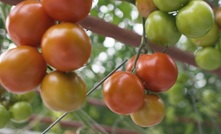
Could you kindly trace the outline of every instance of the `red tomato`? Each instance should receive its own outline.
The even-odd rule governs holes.
[[[55,71],[46,75],[43,80],[40,89],[40,94],[42,99],[44,103],[48,108],[56,111],[67,112],[73,111],[79,109],[82,105],[83,103],[86,99],[86,85],[82,78],[79,76],[74,72],[67,73],[59,71]]]
[[[145,92],[144,88],[139,78],[131,73],[127,72],[120,71],[116,72],[112,75],[104,82],[103,87],[103,97],[106,104],[109,108],[111,110],[115,113],[120,114],[126,115],[136,111],[142,106],[144,102]]]
[[[39,47],[42,36],[47,29],[54,24],[54,20],[50,17],[47,14],[44,10],[40,2],[32,0],[25,0],[14,7],[10,12],[7,18],[6,23],[6,27],[10,37],[15,44],[19,46],[20,45],[28,45],[36,47]]]
[[[145,88],[148,90],[155,92],[164,92],[170,89],[176,81],[178,74],[178,70],[176,65],[170,56],[166,54],[157,52],[157,53],[152,54],[150,55],[146,54],[139,57],[136,68],[136,75],[143,80]],[[125,67],[128,68],[129,70],[129,67]]]
[[[144,101],[144,105],[137,111],[129,115],[134,123],[142,127],[148,127],[153,126],[158,124],[162,121],[165,116],[165,106],[164,102],[160,97],[160,96],[153,94],[147,94]]]
[[[38,50],[32,47],[28,46],[18,46],[18,47],[11,49],[8,50],[3,53],[0,58],[0,80],[3,87],[9,91],[15,93],[24,93],[35,89],[41,82],[46,72],[46,63],[43,58],[41,54],[38,51]]]
[[[41,0],[42,4],[47,13],[53,18],[60,21],[66,21],[75,22],[79,21],[83,19],[89,14],[92,5],[92,1],[94,0]]]
[[[91,52],[91,44],[90,39],[82,27],[79,25],[71,23],[60,23],[62,24],[55,25],[48,29],[44,35],[42,39],[41,47],[43,56],[47,62],[49,64],[58,70],[69,72],[67,71],[72,71],[81,67],[86,63],[90,56]]]

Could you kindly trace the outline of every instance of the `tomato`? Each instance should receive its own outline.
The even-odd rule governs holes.
[[[151,13],[146,20],[145,26],[146,30],[145,29],[147,38],[151,41],[149,42],[151,42],[157,45],[166,46],[171,46],[176,44],[181,36],[180,32],[178,30],[175,23],[175,17],[162,11],[158,10],[156,10]]]
[[[94,0],[41,0],[42,4],[45,10],[50,16],[56,20],[61,21],[66,21],[75,22],[79,21],[83,19],[89,14],[92,5],[92,1]]]
[[[126,66],[126,70],[130,72],[132,71],[134,64],[134,60],[136,59],[136,55],[135,55],[129,59]],[[143,56],[147,55],[145,54],[140,54],[139,57],[139,59]],[[135,67],[135,69],[136,69],[136,68]]]
[[[172,0],[153,0],[153,2],[156,6],[157,7],[161,10],[167,12],[175,11],[179,9],[187,3],[188,3],[189,0],[174,0],[176,1]]]
[[[203,36],[198,38],[191,38],[191,40],[193,43],[194,44],[198,46],[205,47],[209,46],[213,46],[217,41],[219,37],[219,30],[217,25],[215,23],[208,33],[205,33],[207,34]]]
[[[36,47],[39,47],[42,36],[47,29],[54,24],[54,20],[50,17],[47,14],[44,10],[40,2],[32,0],[26,0],[13,7],[9,14],[6,21],[6,27],[10,37],[15,44],[19,46],[20,45],[28,45]]]
[[[136,67],[136,75],[142,80],[143,80],[145,88],[148,90],[155,92],[164,92],[170,89],[176,81],[177,79],[178,74],[178,70],[176,65],[170,56],[166,54],[157,52],[153,54],[146,54],[140,57],[139,58]]]
[[[10,92],[15,93],[23,93],[34,90],[38,87],[46,72],[47,65],[42,56],[38,51],[38,50],[32,47],[28,46],[18,46],[18,47],[11,49],[8,50],[3,53],[0,58],[0,80],[1,84],[4,88]]]
[[[45,76],[40,87],[40,94],[43,101],[46,106],[50,109],[55,110],[53,111],[68,112],[73,111],[79,109],[83,104],[83,103],[86,99],[86,85],[83,79],[74,72],[67,73],[59,71],[53,71]]]
[[[14,97],[16,101],[23,101],[32,102],[34,99],[36,95],[36,92],[35,91],[31,91],[23,94],[13,94],[13,98]]]
[[[215,20],[220,30],[221,28],[221,6],[219,6],[215,12]]]
[[[205,47],[205,48],[198,50],[195,55],[195,60],[197,65],[201,68],[207,70],[214,70],[219,68],[220,66],[221,68],[221,61],[220,56],[221,58],[221,52],[218,50],[214,48],[210,47]]]
[[[145,92],[144,88],[139,78],[133,74],[128,72],[121,71],[117,71],[108,78],[103,84],[103,91],[102,89],[103,94],[103,98],[105,103],[109,109],[115,113],[125,115],[129,114],[136,111],[142,106],[144,102]]]
[[[32,114],[32,108],[30,103],[23,101],[19,101],[17,102],[10,107],[9,109],[11,116],[11,120],[14,122],[19,123],[23,123],[27,121],[28,121]]]
[[[154,4],[152,0],[136,0],[135,3],[136,6],[139,12],[142,17],[148,17],[148,15],[152,12],[158,8],[154,5]]]
[[[43,56],[48,64],[61,71],[72,71],[81,67],[86,63],[90,56],[91,52],[91,44],[90,39],[84,30],[81,26],[77,24],[67,23],[60,23],[62,24],[55,25],[48,29],[44,35],[42,39],[41,45],[42,51]]]
[[[4,128],[10,121],[10,115],[9,111],[5,108],[6,107],[0,104],[0,120],[1,118],[0,123],[0,128]]]
[[[186,36],[190,38],[196,38],[204,36],[210,30],[214,24],[214,14],[212,9],[205,1],[197,0],[192,0],[185,6],[179,10],[176,16],[176,24],[179,31]]]
[[[151,94],[147,94],[145,97],[144,101],[144,105],[137,111],[129,115],[134,123],[142,127],[148,127],[156,125],[160,123],[163,119],[165,115],[165,106],[164,102],[159,95]]]

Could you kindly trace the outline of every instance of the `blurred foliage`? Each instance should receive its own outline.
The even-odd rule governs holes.
[[[221,133],[221,80],[220,76],[206,72],[195,67],[176,61],[179,69],[179,77],[177,82],[168,93],[160,94],[166,103],[166,115],[162,123],[153,127],[147,128],[142,128],[135,125],[128,116],[120,116],[112,112],[106,107],[96,105],[86,102],[81,110],[69,114],[61,121],[79,121],[83,123],[83,127],[77,128],[69,127],[58,124],[50,130],[49,134],[67,134],[75,131],[82,134],[91,133],[89,134],[107,133],[104,129],[98,130],[93,129],[93,124],[101,127],[104,125],[108,126],[113,129],[113,134],[117,128],[123,128],[127,130],[131,130],[140,134],[194,134],[198,133],[211,134],[216,134]],[[93,48],[91,57],[87,65],[77,71],[83,78],[86,82],[88,87],[88,92],[92,88],[123,61],[128,59],[136,53],[137,49],[126,44],[123,44],[109,37],[106,37],[87,31],[93,43]],[[141,19],[135,6],[126,2],[110,0],[94,0],[94,5],[91,11],[91,15],[102,19],[106,21],[117,25],[120,27],[130,29],[142,35],[142,28]],[[50,117],[54,120],[60,117],[63,113],[53,112],[48,109],[42,104],[40,96],[36,95],[32,103],[34,115],[38,115],[38,118],[29,122],[21,124],[11,123],[7,125],[7,127],[22,133],[23,130],[29,130],[41,132],[45,130],[50,124],[40,121],[44,117]],[[11,7],[11,6],[0,2],[0,37],[1,53],[13,45],[10,40],[5,29],[5,19]],[[183,40],[176,45],[178,47],[187,51],[193,52],[197,49],[189,43],[188,40]],[[88,100],[95,99],[102,101],[101,86],[88,96]],[[218,5],[218,1],[209,1]]]

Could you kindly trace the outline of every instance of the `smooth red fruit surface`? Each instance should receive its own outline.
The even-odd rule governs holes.
[[[52,66],[58,70],[67,72],[72,71],[81,67],[87,62],[90,56],[91,52],[91,42],[89,37],[86,33],[85,31],[80,25],[71,23],[60,23],[62,24],[55,25],[48,29],[44,35],[42,39],[41,45],[42,51],[43,56],[48,64]]]
[[[142,106],[144,102],[145,92],[143,85],[139,78],[133,74],[128,72],[118,71],[113,74],[104,82],[103,87],[103,98],[105,102],[109,109],[115,113],[120,114],[126,115],[136,111]]]
[[[47,13],[53,18],[59,21],[63,21],[76,22],[81,20],[85,18],[89,13],[90,12],[93,0],[41,0],[42,4]]]
[[[86,85],[82,78],[79,76],[74,72],[67,73],[59,71],[53,71],[45,76],[40,87],[40,94],[43,101],[46,106],[50,109],[56,111],[64,112],[68,112],[73,111],[78,109],[82,106],[86,99]]]
[[[156,125],[160,123],[163,119],[165,115],[165,106],[164,102],[160,97],[160,96],[153,94],[147,94],[144,101],[144,104],[138,111],[131,114],[130,115],[131,118],[134,123],[142,127],[148,127]]]
[[[3,87],[7,90],[14,93],[24,93],[33,90],[35,90],[37,86],[41,83],[41,81],[45,75],[47,66],[42,56],[38,51],[38,50],[32,47],[28,46],[18,46],[18,47],[11,49],[8,50],[3,53],[0,58],[0,81]]]
[[[164,53],[161,53],[157,52],[153,54],[147,54],[140,56],[137,62],[136,69],[136,74],[144,83],[145,88],[148,90],[155,92],[164,92],[170,89],[176,81],[177,79],[178,74],[178,70],[176,65],[170,56]]]
[[[51,26],[55,24],[55,21],[50,17],[48,15],[44,10],[40,2],[32,0],[25,0],[14,7],[10,12],[7,18],[6,23],[6,27],[10,37],[15,44],[19,46],[20,45],[29,45],[35,47],[39,47],[40,45],[41,40],[42,36],[47,29]]]

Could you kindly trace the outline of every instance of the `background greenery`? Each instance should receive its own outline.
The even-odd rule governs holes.
[[[49,132],[52,134],[73,134],[76,132],[85,134],[110,133],[145,134],[217,134],[221,133],[221,77],[207,72],[193,66],[177,61],[176,60],[179,70],[179,78],[173,89],[166,93],[160,94],[166,103],[166,115],[162,123],[153,127],[147,128],[142,128],[135,125],[128,116],[120,116],[113,113],[103,104],[101,90],[101,86],[91,94],[88,96],[87,101],[82,108],[82,109],[68,114],[61,122],[53,127]],[[93,48],[91,57],[86,66],[78,70],[79,74],[83,77],[86,82],[88,87],[88,91],[93,87],[124,60],[128,59],[136,53],[137,49],[127,44],[123,44],[112,38],[96,34],[88,30],[87,32],[93,43]],[[91,15],[102,19],[108,22],[118,25],[119,27],[132,30],[142,35],[142,28],[141,19],[135,6],[126,2],[110,0],[94,0],[94,6],[91,11]],[[18,133],[23,133],[28,130],[30,131],[41,132],[45,130],[54,120],[60,117],[63,113],[54,112],[46,108],[43,104],[37,92],[34,99],[31,103],[33,107],[33,116],[29,122],[21,124],[11,123],[6,126],[11,130]],[[5,19],[11,7],[12,6],[0,2],[0,37],[1,53],[13,45],[13,44],[7,35],[5,28]],[[181,40],[177,45],[179,48],[193,53],[196,49],[192,44],[185,40]],[[211,1],[210,2],[217,6],[218,1]],[[0,133],[4,131],[5,129],[0,129]]]

